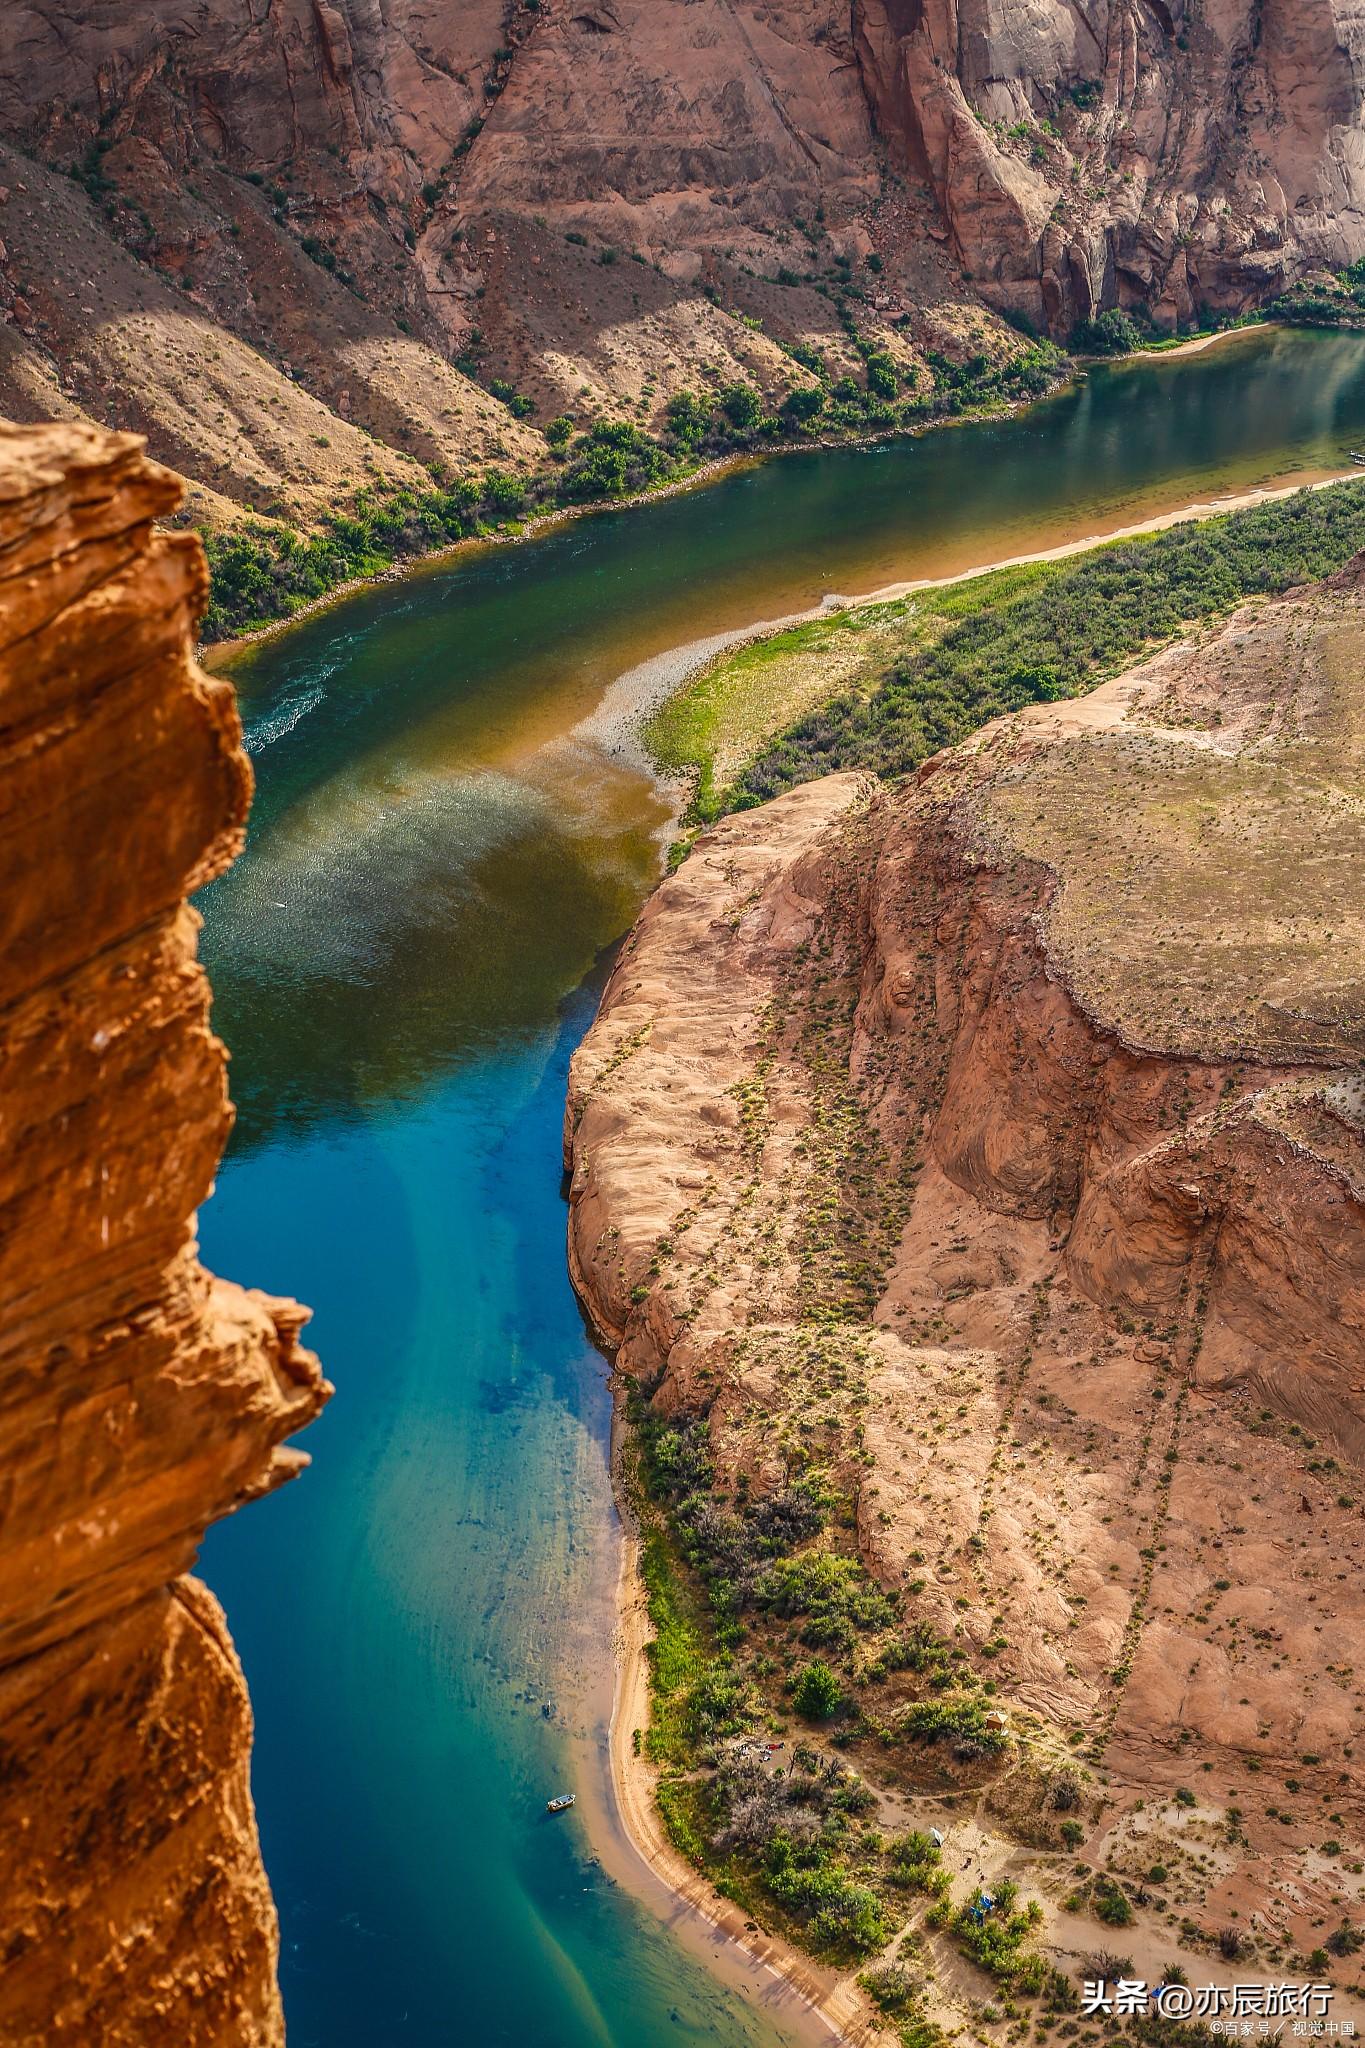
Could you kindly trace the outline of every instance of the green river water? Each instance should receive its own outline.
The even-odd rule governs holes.
[[[591,1018],[607,951],[628,926],[657,873],[667,809],[644,774],[579,730],[614,679],[678,644],[845,594],[1045,547],[1217,494],[1335,470],[1365,438],[1365,341],[1268,331],[1193,357],[1106,368],[1025,415],[868,450],[818,451],[747,469],[703,490],[573,523],[525,545],[467,553],[349,600],[232,660],[259,785],[247,855],[203,900],[218,1027],[230,1045],[239,1125],[200,1233],[215,1270],[313,1303],[315,1340],[339,1391],[306,1443],[316,1462],[300,1482],[210,1534],[202,1569],[225,1602],[256,1704],[255,1792],[282,1928],[282,1977],[292,2048],[430,2048],[511,2041],[556,2048],[640,2048],[704,2041],[766,2048],[820,2037],[783,1986],[665,1905],[619,1836],[602,1772],[618,1536],[608,1487],[606,1369],[585,1335],[564,1271],[559,1142],[566,1061]],[[581,1790],[576,1813],[549,1823],[543,1800],[566,1784]]]

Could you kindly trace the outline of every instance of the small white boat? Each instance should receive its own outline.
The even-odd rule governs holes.
[[[572,1793],[562,1793],[550,1799],[545,1806],[548,1814],[556,1814],[573,1807],[576,1801],[576,1795]]]

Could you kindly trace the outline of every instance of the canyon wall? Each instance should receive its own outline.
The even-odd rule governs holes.
[[[1252,608],[1082,699],[1001,720],[893,793],[851,774],[820,780],[709,830],[648,906],[613,972],[596,1026],[575,1057],[566,1129],[573,1275],[601,1336],[660,1413],[705,1418],[720,1499],[762,1500],[807,1471],[851,1507],[858,1557],[904,1609],[972,1660],[1043,1755],[1065,1740],[1103,1771],[1109,1810],[1086,1855],[1134,1854],[1121,1829],[1205,1768],[1235,1818],[1183,1899],[1192,1923],[1214,1932],[1231,1907],[1304,1943],[1340,1903],[1332,1865],[1283,1835],[1324,1798],[1350,1841],[1365,1839],[1357,1670],[1365,1656],[1365,940],[1360,809],[1365,602],[1360,564],[1332,586]],[[858,1698],[876,1726],[896,1721],[886,1672]]]
[[[367,481],[421,483],[428,467],[534,466],[548,454],[542,428],[562,412],[660,426],[668,398],[699,380],[745,376],[775,397],[796,378],[794,347],[856,372],[839,309],[909,368],[937,352],[959,362],[1012,345],[1002,311],[1060,335],[1112,305],[1147,307],[1165,325],[1255,305],[1307,271],[1365,254],[1365,9],[1358,0],[717,0],[291,0],[260,10],[237,0],[19,0],[0,15],[0,409],[15,418],[85,415],[150,434],[152,449],[193,479],[192,510],[220,521],[254,508],[307,523]],[[500,404],[493,381],[513,385],[530,410]]]
[[[195,959],[198,919],[185,900],[241,850],[251,784],[231,690],[196,668],[190,638],[207,589],[200,543],[153,529],[179,502],[180,483],[144,457],[137,439],[80,425],[0,429],[0,916],[5,966],[0,1006],[0,1772],[0,2038],[11,2048],[280,2044],[275,1918],[259,1855],[248,1781],[251,1709],[218,1603],[187,1571],[207,1524],[282,1482],[307,1461],[283,1442],[316,1415],[331,1389],[298,1339],[308,1311],[208,1275],[196,1259],[194,1213],[209,1194],[230,1123],[223,1049],[208,1028],[209,986]]]
[[[866,0],[858,11],[870,89],[884,132],[902,137],[907,155],[923,164],[964,266],[991,302],[1023,311],[1056,333],[1112,305],[1148,307],[1168,326],[1204,310],[1238,311],[1281,289],[1307,267],[1351,263],[1361,254],[1365,195],[1365,11],[1356,0],[1002,0]]]

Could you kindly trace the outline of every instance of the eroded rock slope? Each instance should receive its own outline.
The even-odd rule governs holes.
[[[1365,933],[1362,929],[1365,603],[1359,563],[1335,584],[1251,609],[1078,701],[1000,721],[893,793],[838,775],[717,825],[652,900],[614,970],[597,1024],[575,1059],[566,1131],[574,1276],[621,1370],[648,1388],[656,1412],[706,1417],[720,1496],[750,1501],[811,1470],[852,1505],[857,1553],[878,1581],[984,1679],[1020,1737],[1002,1832],[1055,1847],[1056,1822],[1015,1811],[1030,1773],[1079,1756],[1091,1767],[1084,1856],[1136,1881],[1160,1864],[1162,1913],[1212,1937],[1236,1917],[1268,1967],[1357,1909],[1365,1650]],[[871,1732],[863,1767],[906,1785],[944,1786],[942,1755],[902,1744],[915,1679],[890,1675],[875,1645],[853,1654],[845,1680]],[[1072,1857],[1036,1880],[1060,1904]]]
[[[563,412],[659,425],[670,394],[742,375],[776,398],[797,376],[790,350],[820,348],[834,373],[856,369],[839,304],[911,370],[936,352],[960,363],[1009,345],[990,308],[1059,334],[1111,305],[1146,306],[1165,324],[1256,304],[1314,266],[1349,263],[1365,253],[1365,12],[1357,0],[708,0],[287,0],[263,9],[240,0],[18,0],[0,17],[0,407],[18,419],[80,412],[150,433],[154,451],[193,477],[201,516],[267,509],[306,523],[368,481],[417,482],[424,467],[533,466],[547,456],[542,428]],[[489,394],[502,378],[531,406],[521,417]]]
[[[179,498],[179,482],[144,458],[135,439],[80,426],[0,430],[0,1131],[0,2039],[19,2048],[217,2044],[256,2048],[282,2042],[274,1911],[261,1865],[248,1782],[251,1709],[223,1616],[211,1594],[186,1573],[207,1523],[287,1479],[306,1460],[283,1441],[315,1416],[330,1390],[298,1336],[308,1311],[212,1277],[196,1259],[193,1214],[209,1193],[232,1116],[187,897],[239,852],[251,786],[231,690],[194,666],[189,645],[207,587],[199,542],[152,531]]]

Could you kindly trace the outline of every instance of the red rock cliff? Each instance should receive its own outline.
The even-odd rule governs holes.
[[[208,1195],[230,1123],[223,1050],[208,1028],[208,984],[196,960],[197,917],[185,899],[239,852],[251,788],[231,690],[194,665],[190,634],[206,590],[199,542],[153,533],[152,520],[176,506],[181,486],[129,437],[76,426],[0,430],[0,1150],[0,2036],[8,2048],[280,2043],[284,2031],[275,1979],[276,1921],[260,1860],[248,1783],[251,1709],[218,1603],[186,1572],[206,1525],[289,1477],[305,1460],[282,1442],[315,1416],[330,1390],[298,1336],[307,1311],[214,1278],[197,1261],[193,1214]]]
[[[550,420],[605,415],[662,428],[669,397],[707,374],[754,379],[776,402],[794,380],[792,348],[820,350],[834,376],[862,370],[836,313],[840,292],[857,281],[856,324],[916,376],[941,352],[959,363],[1018,345],[994,314],[1006,309],[1062,336],[1102,308],[1145,306],[1164,324],[1259,303],[1316,266],[1345,264],[1365,254],[1365,11],[1360,0],[454,0],[124,0],[16,0],[0,11],[0,409],[18,419],[84,412],[136,429],[197,484],[195,511],[216,521],[245,506],[310,523],[367,475],[422,486],[429,462],[465,469],[543,463]],[[490,395],[503,378],[532,406],[523,418]]]
[[[1218,1868],[1186,1867],[1182,1902],[1207,1931],[1234,1909],[1308,1948],[1334,1905],[1335,1879],[1283,1827],[1265,1787],[1329,1803],[1346,1839],[1365,1841],[1358,1672],[1365,1657],[1365,1160],[1360,687],[1365,605],[1359,566],[1330,585],[1256,607],[1076,701],[1003,719],[893,792],[846,773],[811,783],[709,830],[644,911],[573,1064],[566,1134],[573,1274],[600,1331],[661,1412],[705,1417],[721,1492],[771,1493],[808,1468],[854,1501],[858,1552],[875,1577],[983,1669],[1042,1754],[1063,1730],[1106,1772],[1110,1810],[1087,1852],[1141,1874],[1141,1809],[1202,1768],[1252,1818]],[[884,1676],[859,1697],[888,1726],[899,1702]]]

